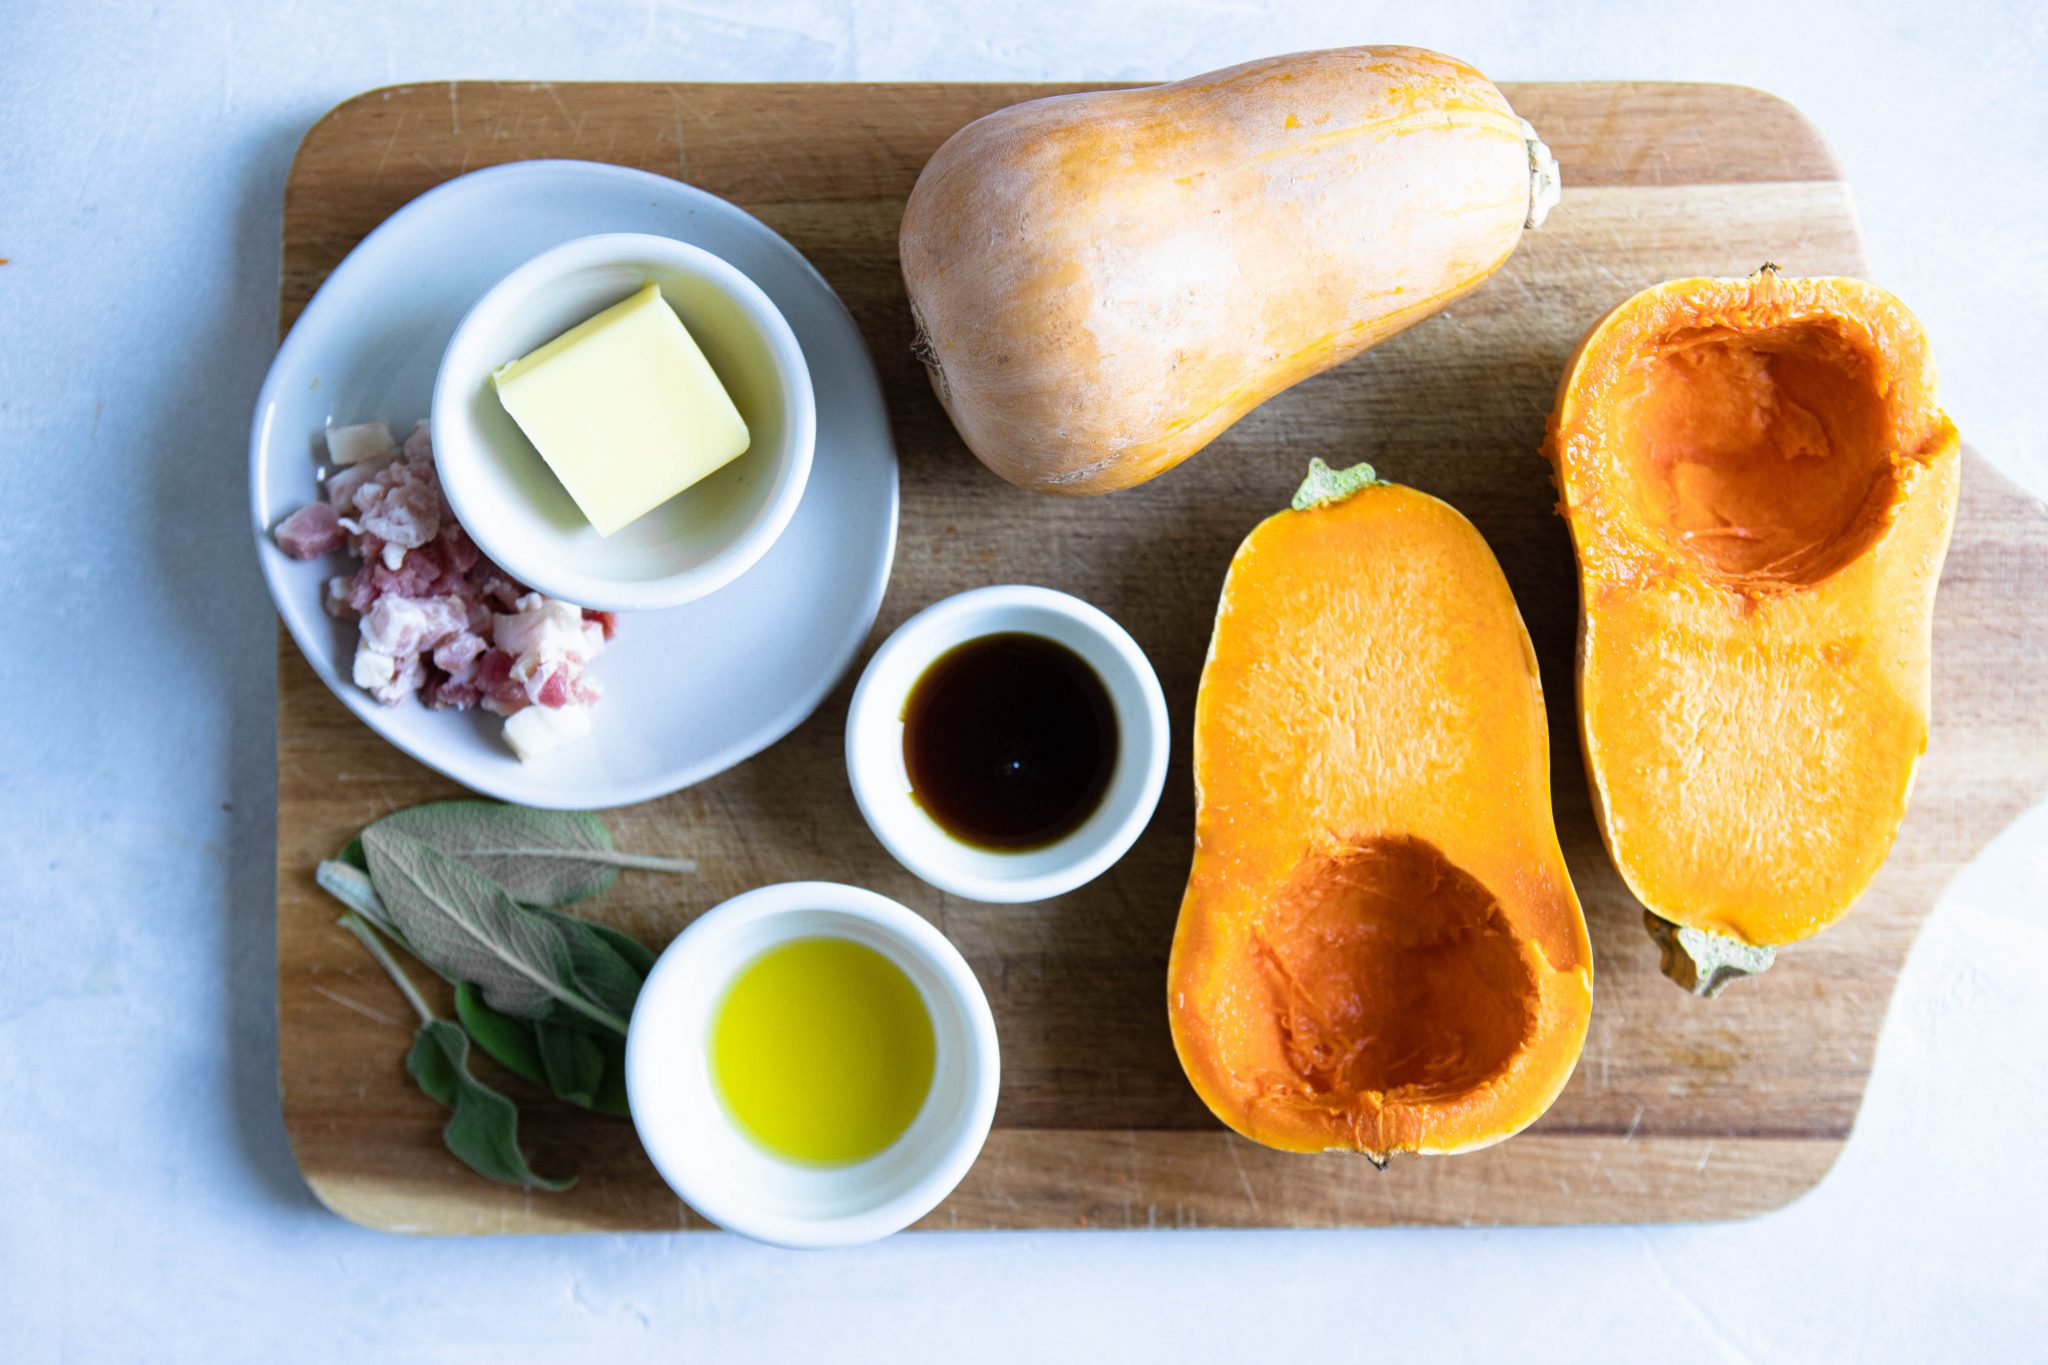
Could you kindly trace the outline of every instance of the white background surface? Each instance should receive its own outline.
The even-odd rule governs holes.
[[[2044,1177],[2048,812],[2037,810],[1949,890],[1903,976],[1859,1129],[1829,1180],[1793,1208],[1745,1225],[1634,1229],[910,1236],[862,1252],[797,1257],[713,1235],[429,1241],[358,1231],[318,1209],[297,1178],[277,1111],[273,1012],[273,619],[245,539],[242,469],[247,412],[273,346],[281,189],[296,139],[331,103],[378,83],[451,77],[736,79],[1157,77],[1189,74],[1259,54],[1360,41],[1414,41],[1465,56],[1497,79],[1672,78],[1755,83],[1799,103],[1834,142],[1857,189],[1877,277],[1919,310],[1943,361],[1947,404],[1969,440],[2039,493],[2048,491],[2040,371],[2048,352],[2048,7],[2030,3],[1577,6],[1319,5],[702,3],[178,3],[0,0],[0,518],[0,1360],[37,1361],[907,1359],[1482,1359],[2040,1359],[2048,1349],[2048,1177]]]

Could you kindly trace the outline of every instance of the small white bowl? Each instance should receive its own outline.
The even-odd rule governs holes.
[[[546,594],[595,609],[642,610],[680,605],[717,591],[759,561],[790,521],[809,477],[817,429],[813,388],[801,347],[783,317],[763,291],[737,269],[699,247],[652,234],[614,233],[576,239],[534,257],[495,284],[463,317],[445,350],[434,385],[429,423],[442,482],[457,516],[479,547],[513,576]],[[489,374],[624,298],[652,279],[682,319],[748,424],[751,447],[730,464],[609,537],[599,536],[504,408],[489,383]]]
[[[835,883],[797,882],[762,887],[728,900],[697,919],[668,946],[648,975],[629,1024],[625,1066],[630,1109],[640,1140],[659,1173],[683,1201],[717,1225],[760,1241],[792,1248],[850,1247],[895,1233],[930,1212],[962,1180],[984,1144],[993,1118],[999,1079],[998,1043],[988,1000],[963,957],[937,929],[905,906],[873,892]],[[737,972],[769,948],[792,940],[823,936],[851,939],[884,954],[914,982],[931,1017],[935,1046],[933,1081],[923,1107],[906,1132],[885,1151],[860,1163],[836,1167],[809,1167],[776,1158],[740,1132],[717,1096],[710,1067],[710,1029],[718,1005]]]
[[[873,833],[905,868],[939,890],[982,902],[1019,903],[1055,897],[1095,879],[1125,854],[1147,825],[1162,793],[1169,746],[1169,724],[1161,687],[1148,660],[1130,635],[1103,611],[1071,595],[1038,586],[1000,585],[964,592],[927,607],[896,630],[869,661],[851,701],[846,730],[846,762],[856,803]],[[1013,632],[1042,636],[1072,649],[1099,677],[1108,693],[1118,726],[1118,756],[1102,801],[1082,826],[1047,847],[999,853],[971,846],[950,835],[913,798],[904,753],[904,708],[911,689],[930,664],[953,647],[983,636]]]

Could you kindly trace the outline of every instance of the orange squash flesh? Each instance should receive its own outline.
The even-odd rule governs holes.
[[[1281,1150],[1449,1153],[1482,1147],[1519,1131],[1544,1111],[1565,1083],[1583,1046],[1590,1012],[1591,948],[1551,821],[1545,716],[1532,650],[1504,576],[1478,532],[1450,506],[1412,489],[1375,483],[1329,504],[1268,517],[1240,546],[1226,580],[1195,715],[1196,847],[1169,965],[1169,1009],[1176,1050],[1195,1089],[1225,1124]]]
[[[1815,934],[1848,910],[1883,863],[1902,818],[1929,722],[1929,617],[1959,491],[1959,438],[1937,406],[1933,365],[1918,321],[1890,294],[1855,279],[1782,279],[1771,269],[1748,279],[1681,279],[1638,293],[1592,327],[1566,368],[1546,442],[1579,558],[1582,605],[1578,674],[1582,741],[1599,824],[1616,867],[1646,908],[1666,921],[1761,947]]]

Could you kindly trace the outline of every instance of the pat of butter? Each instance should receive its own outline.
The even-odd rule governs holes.
[[[598,532],[607,537],[745,453],[751,440],[745,422],[697,344],[652,281],[628,298],[491,375],[498,398]]]

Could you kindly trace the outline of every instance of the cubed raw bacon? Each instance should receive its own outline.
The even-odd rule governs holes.
[[[481,559],[481,553],[459,524],[451,520],[444,522],[436,542],[444,557],[444,561],[458,572],[465,573],[477,566]]]
[[[328,478],[325,491],[327,503],[343,512],[351,514],[355,511],[354,496],[357,490],[370,480],[379,476],[398,458],[395,451],[339,470]]]
[[[486,641],[479,635],[469,630],[466,626],[462,631],[444,640],[433,649],[431,657],[434,666],[452,678],[467,680],[474,676],[479,658],[489,649]]]
[[[325,503],[317,502],[303,506],[279,523],[273,533],[274,540],[282,551],[293,559],[305,561],[323,557],[342,548],[347,540],[335,508]]]
[[[580,608],[531,592],[518,601],[518,610],[497,617],[494,622],[493,643],[497,647],[529,661],[526,672],[530,672],[544,660],[552,661],[571,651],[580,649],[582,642],[582,618]]]
[[[448,677],[431,677],[420,689],[420,698],[425,705],[437,709],[465,710],[477,706],[483,694],[474,682]]]
[[[355,575],[339,575],[328,579],[323,596],[323,605],[328,615],[345,620],[358,614],[351,602]]]
[[[352,680],[367,691],[382,704],[395,705],[416,692],[427,679],[425,660],[417,654],[389,655],[370,648],[367,642],[360,640],[352,664]]]
[[[403,453],[407,460],[432,464],[433,458],[429,424],[425,420],[417,421],[403,442]]]
[[[467,612],[459,597],[451,596],[419,599],[388,595],[379,598],[362,620],[359,632],[365,645],[378,653],[394,655],[414,655],[430,651],[448,639],[467,630]]]
[[[525,585],[507,575],[488,559],[483,559],[471,573],[472,581],[477,583],[482,598],[497,611],[508,613],[517,610],[517,601],[531,593]]]
[[[389,425],[382,420],[326,429],[325,442],[330,460],[337,466],[348,467],[392,451],[396,446]]]
[[[531,703],[523,682],[510,676],[515,658],[503,650],[491,649],[479,658],[476,682],[482,697],[481,705],[497,714],[510,715]]]
[[[334,431],[349,455],[326,481],[325,500],[291,514],[273,533],[287,554],[308,559],[343,548],[362,561],[354,573],[328,579],[322,601],[330,615],[360,622],[351,676],[382,703],[395,704],[412,695],[438,710],[480,706],[509,718],[532,706],[566,719],[545,727],[556,743],[588,728],[582,710],[602,694],[584,669],[618,630],[616,614],[579,608],[534,592],[484,556],[453,516],[435,469],[427,425],[420,422],[397,451],[368,427]],[[521,757],[542,751],[528,744]]]
[[[568,666],[558,665],[546,673],[539,687],[532,692],[532,699],[539,705],[550,708],[559,708],[572,700]]]
[[[409,550],[432,541],[440,530],[441,516],[438,481],[431,465],[402,460],[389,466],[383,474],[364,483],[354,494],[353,502],[363,531],[380,537],[385,543]]]

